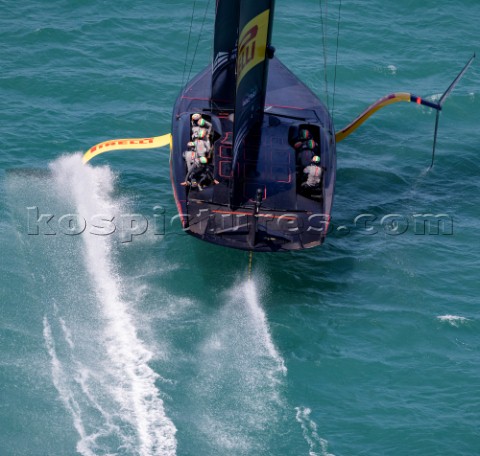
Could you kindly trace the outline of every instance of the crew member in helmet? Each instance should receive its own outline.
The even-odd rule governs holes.
[[[294,149],[298,149],[302,147],[306,141],[313,139],[313,136],[311,132],[307,129],[303,128],[304,129],[300,129],[299,134],[294,144]]]
[[[313,138],[312,134],[309,130],[304,128],[299,131],[299,140],[302,141],[306,141]]]
[[[314,156],[318,155],[318,148],[316,143],[312,138],[303,142],[298,142],[295,144],[296,152],[297,158],[296,156],[298,167],[303,168],[309,166]]]
[[[210,158],[211,149],[211,145],[207,129],[203,128],[199,128],[194,134],[193,139],[198,157],[205,157]]]
[[[199,174],[199,177],[197,178],[197,182],[199,190],[202,191],[204,187],[205,187],[213,183],[215,185],[219,184],[219,181],[215,179],[212,165],[210,164],[204,164],[204,165]]]
[[[316,155],[311,159],[310,165],[305,168],[303,172],[307,175],[306,181],[302,183],[302,188],[308,190],[316,189],[319,188],[320,184],[323,174],[323,170],[321,166],[321,160],[320,156]]]
[[[182,186],[186,186],[197,187],[201,192],[204,187],[209,185],[213,182],[215,184],[219,184],[219,181],[214,178],[212,167],[208,163],[208,159],[205,157],[198,157],[195,161],[192,167],[186,176],[185,181],[181,183]]]
[[[196,147],[195,142],[191,141],[187,143],[187,150],[183,152],[183,156],[185,160],[187,168],[187,172],[189,172],[194,164],[196,157],[197,159]]]
[[[210,136],[212,129],[212,124],[205,119],[204,119],[200,113],[194,113],[191,118],[192,119],[191,123],[192,125],[191,130],[192,128],[192,138],[196,137],[195,136],[195,133],[200,129],[206,129],[207,131],[207,136]]]

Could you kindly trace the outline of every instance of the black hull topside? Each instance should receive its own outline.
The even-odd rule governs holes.
[[[305,249],[320,245],[327,235],[332,207],[336,174],[336,150],[334,130],[328,111],[319,99],[284,65],[275,57],[270,60],[264,114],[255,152],[251,155],[246,145],[242,159],[236,162],[236,169],[232,169],[233,111],[221,108],[221,101],[211,100],[212,71],[210,66],[189,82],[176,101],[173,114],[170,165],[173,191],[183,228],[186,232],[205,241],[237,249],[268,252]],[[212,160],[213,172],[218,184],[212,183],[202,189],[181,185],[185,180],[187,169],[183,154],[191,137],[191,117],[193,113],[201,113],[212,125]],[[318,145],[323,175],[319,188],[314,192],[305,192],[301,184],[304,174],[298,163],[298,153],[293,146],[299,131],[307,127]],[[232,190],[234,186],[243,198],[232,205]]]

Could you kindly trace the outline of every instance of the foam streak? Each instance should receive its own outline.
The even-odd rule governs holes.
[[[73,417],[74,427],[80,436],[80,440],[77,444],[77,451],[84,456],[95,456],[90,447],[90,443],[93,439],[87,433],[83,422],[80,408],[68,383],[67,377],[62,365],[57,356],[56,352],[55,343],[48,319],[44,316],[43,325],[43,334],[47,350],[50,358],[53,383],[58,392],[65,407]]]
[[[252,317],[252,321],[259,338],[265,347],[269,355],[276,363],[283,375],[286,375],[287,369],[283,360],[273,342],[265,313],[259,302],[255,281],[249,279],[243,286],[243,291],[245,295],[248,308]]]
[[[175,426],[165,414],[163,402],[155,383],[159,377],[148,365],[153,355],[138,337],[134,319],[128,308],[132,305],[124,297],[128,290],[123,290],[121,285],[122,281],[113,264],[111,239],[84,233],[84,261],[90,280],[90,285],[94,290],[100,311],[105,321],[104,336],[102,342],[106,357],[103,389],[111,395],[116,406],[110,413],[118,414],[118,419],[129,424],[136,433],[136,442],[130,442],[125,435],[124,444],[134,454],[145,456],[161,455],[172,456],[176,454]],[[51,166],[58,189],[58,193],[64,195],[68,202],[74,204],[77,212],[87,220],[99,213],[114,213],[122,211],[121,204],[109,197],[113,187],[114,177],[107,167],[95,168],[82,165],[80,155],[61,157]],[[78,421],[79,411],[70,406],[74,420]],[[85,431],[76,425],[83,440]],[[66,340],[69,345],[73,339],[66,333]]]
[[[328,443],[325,439],[321,438],[318,434],[317,424],[310,418],[311,409],[304,407],[296,407],[296,419],[301,425],[303,435],[309,446],[309,456],[335,456],[328,452]]]

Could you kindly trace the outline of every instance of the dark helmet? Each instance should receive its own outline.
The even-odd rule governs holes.
[[[314,149],[316,146],[316,142],[312,139],[310,139],[306,141],[305,146],[308,149]]]
[[[301,129],[299,133],[299,136],[301,140],[307,140],[312,138],[312,136],[309,130],[305,129]]]

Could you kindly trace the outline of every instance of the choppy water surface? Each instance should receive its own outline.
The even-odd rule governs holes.
[[[157,2],[40,2],[31,0],[19,3],[1,2],[0,35],[2,115],[0,125],[0,209],[1,275],[0,446],[2,455],[323,455],[475,455],[480,453],[479,285],[478,280],[479,234],[479,74],[476,62],[446,103],[441,118],[435,167],[428,173],[435,115],[427,108],[399,104],[379,113],[338,147],[338,174],[332,233],[323,247],[300,253],[255,255],[252,279],[247,276],[248,254],[204,244],[183,234],[175,217],[166,151],[117,152],[83,167],[80,152],[107,138],[161,135],[169,131],[171,110],[182,84],[210,61],[213,2],[196,1],[190,42],[189,35],[193,3],[175,0]],[[323,41],[320,3],[311,0],[294,3],[277,0],[274,40],[278,55],[329,104],[339,129],[376,99],[392,91],[411,91],[423,97],[438,98],[478,46],[477,26],[480,10],[479,2],[342,2],[338,59],[334,84],[339,1],[321,3],[327,40]],[[423,228],[424,213],[440,217],[442,224]],[[136,236],[129,236],[126,214],[136,214]]]

